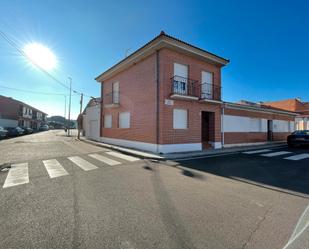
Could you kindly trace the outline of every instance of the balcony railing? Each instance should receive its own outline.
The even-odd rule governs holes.
[[[104,105],[118,105],[119,103],[119,91],[113,91],[109,93],[104,96],[103,101]]]
[[[179,95],[186,96],[199,97],[199,90],[198,81],[192,79],[186,78],[179,76],[173,76],[171,79],[171,91],[172,95]]]
[[[200,86],[200,91],[201,93],[200,98],[204,100],[216,100],[221,101],[221,87],[215,85],[210,83],[202,83]]]

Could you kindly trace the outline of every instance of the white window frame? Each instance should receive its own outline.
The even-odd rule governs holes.
[[[174,65],[174,81],[173,83],[174,93],[177,93],[187,95],[188,91],[188,82],[189,66],[187,65],[175,62]],[[180,67],[187,68],[185,69],[186,73],[184,74],[180,73],[176,73],[176,67],[182,68]]]
[[[119,102],[119,81],[115,81],[117,82],[113,82],[112,85],[112,103],[114,104],[118,104]]]
[[[118,124],[119,128],[123,129],[127,129],[130,128],[130,122],[131,124],[130,117],[130,112],[121,112],[120,114],[119,112],[118,119]]]
[[[176,108],[174,109],[173,110],[173,129],[188,129],[188,110],[186,109],[180,109]],[[183,123],[181,123],[181,122],[183,118]]]
[[[104,115],[104,128],[112,128],[112,115],[111,114],[108,114]]]

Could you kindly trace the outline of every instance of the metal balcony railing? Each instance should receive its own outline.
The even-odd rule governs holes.
[[[201,94],[200,97],[201,99],[216,100],[221,101],[221,87],[215,85],[210,83],[202,83],[200,86],[200,90]]]
[[[198,81],[196,80],[191,79],[182,77],[180,76],[173,76],[171,79],[171,93],[174,94],[180,95],[189,96],[199,97],[199,90]]]
[[[119,91],[113,91],[105,95],[103,99],[103,103],[106,105],[115,104],[119,104]]]

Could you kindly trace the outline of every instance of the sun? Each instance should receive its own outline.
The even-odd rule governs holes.
[[[47,47],[39,43],[30,43],[25,46],[23,50],[26,55],[30,60],[32,62],[38,66],[46,70],[50,70],[55,68],[57,65],[57,61],[56,57],[52,51]]]

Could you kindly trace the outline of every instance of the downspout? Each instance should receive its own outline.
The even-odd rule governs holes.
[[[221,135],[222,133],[221,138],[222,149],[224,146],[224,142],[225,144],[224,137],[224,114],[225,116],[224,112],[225,114],[224,110],[225,104],[223,103],[222,107],[221,122]]]
[[[103,135],[102,136],[103,130],[103,109],[104,93],[104,85],[103,87],[104,82],[102,80],[101,85],[101,93],[100,108],[100,123],[99,121],[100,127],[100,138],[99,138],[102,143],[102,139]]]
[[[160,82],[159,78],[160,76],[159,67],[160,69],[159,60],[159,50],[156,50],[156,152],[159,153],[159,141],[160,133],[159,135],[160,130],[159,123],[159,119],[160,101]]]

